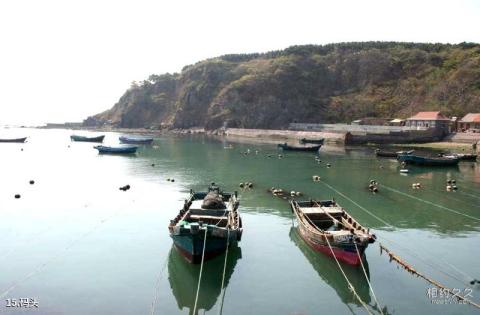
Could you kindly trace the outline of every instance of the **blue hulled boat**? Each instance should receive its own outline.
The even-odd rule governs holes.
[[[95,146],[94,148],[98,150],[100,154],[135,154],[138,148],[137,146],[115,146],[117,147],[109,146]]]
[[[70,137],[72,141],[79,142],[103,142],[105,136],[104,135],[92,137],[83,136],[75,135],[71,135]]]
[[[458,157],[426,157],[410,154],[400,154],[397,158],[399,162],[404,162],[408,164],[412,164],[424,166],[454,166],[458,164],[460,160]]]
[[[228,246],[235,245],[240,241],[242,234],[242,222],[238,211],[239,203],[236,192],[230,193],[221,191],[213,182],[206,192],[197,192],[191,191],[189,200],[185,200],[184,206],[177,216],[170,222],[169,231],[175,246],[179,253],[192,263],[200,263],[202,260],[202,255],[204,250],[204,260],[210,259],[224,252]]]
[[[150,144],[153,142],[153,138],[151,137],[135,137],[121,136],[120,135],[119,140],[121,143],[130,144]]]

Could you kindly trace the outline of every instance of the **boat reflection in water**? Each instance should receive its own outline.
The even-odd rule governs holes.
[[[180,310],[186,307],[189,311],[190,315],[195,315],[199,313],[199,310],[209,311],[216,303],[222,291],[221,284],[225,258],[225,254],[220,255],[204,263],[203,268],[200,290],[197,305],[197,312],[193,314],[194,307],[200,268],[199,264],[195,265],[191,264],[184,259],[177,251],[172,248],[168,260],[168,276],[171,289]],[[224,287],[227,288],[230,279],[238,260],[241,259],[241,248],[237,246],[231,246],[228,251],[227,264],[225,270],[225,280]]]
[[[303,240],[298,233],[296,228],[292,227],[289,234],[292,241],[301,251],[315,270],[324,281],[326,283],[334,289],[344,304],[348,304],[353,303],[361,307],[361,304],[349,289],[348,285],[339,269],[337,264],[334,259],[317,252],[310,248]],[[361,299],[366,303],[370,304],[371,300],[368,283],[361,268],[345,264],[341,264],[342,268]],[[369,270],[367,261],[363,259],[363,264],[369,277]]]

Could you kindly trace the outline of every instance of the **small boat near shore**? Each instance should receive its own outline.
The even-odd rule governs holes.
[[[415,151],[414,150],[406,151],[390,151],[386,150],[376,149],[375,152],[376,156],[381,157],[397,158],[399,156],[397,155],[406,154],[411,154]]]
[[[236,245],[241,239],[243,229],[240,215],[238,211],[239,203],[236,192],[230,193],[221,191],[219,187],[212,183],[206,192],[195,192],[191,190],[189,199],[185,201],[184,206],[177,215],[170,223],[168,227],[171,237],[178,252],[183,256],[191,263],[200,263],[202,260],[202,255],[204,252],[204,260],[210,259],[224,252],[228,246]]]
[[[282,144],[278,144],[278,147],[285,151],[299,151],[312,152],[316,152],[320,149],[322,145],[314,145],[306,146],[308,145],[302,146],[291,146],[286,143]]]
[[[340,206],[333,200],[329,200],[317,201],[313,200],[307,201],[299,201],[293,200],[290,202],[292,210],[297,218],[299,234],[306,243],[315,250],[332,257],[335,256],[338,260],[351,265],[360,265],[361,260],[364,256],[364,252],[369,244],[375,242],[376,238],[374,234],[370,233],[369,229],[363,227]]]
[[[138,148],[137,146],[103,146],[99,145],[101,146],[95,146],[94,148],[98,150],[100,154],[135,154]]]
[[[423,166],[453,166],[458,165],[460,159],[457,157],[427,157],[415,155],[402,154],[397,157],[398,162],[404,162],[408,164],[413,164]]]
[[[120,142],[126,144],[150,144],[152,143],[154,139],[151,137],[136,137],[120,136],[119,139]]]
[[[316,139],[309,139],[303,138],[298,142],[301,144],[318,144],[323,145],[325,140],[324,138]]]
[[[105,136],[104,135],[92,137],[83,136],[75,135],[70,135],[71,141],[80,142],[96,142],[98,143],[103,142]]]
[[[440,152],[439,157],[452,158],[458,158],[462,161],[476,161],[478,155],[476,154],[469,154],[457,153],[447,154],[441,153]]]
[[[26,141],[27,137],[22,137],[24,138],[0,138],[0,143],[24,143]]]

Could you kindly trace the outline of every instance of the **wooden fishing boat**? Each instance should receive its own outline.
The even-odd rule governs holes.
[[[458,157],[427,157],[415,155],[402,154],[397,157],[398,161],[407,163],[408,164],[412,164],[424,166],[454,166],[458,164],[460,160]]]
[[[137,146],[97,146],[93,147],[98,150],[100,154],[135,154],[138,148]]]
[[[304,144],[318,144],[323,145],[325,140],[324,138],[316,139],[310,139],[302,138],[299,142],[299,143]]]
[[[80,142],[103,142],[105,136],[104,135],[92,137],[83,136],[75,135],[70,135],[71,141]]]
[[[284,150],[285,151],[299,151],[314,152],[318,151],[321,147],[323,145],[319,145],[307,146],[308,145],[302,146],[291,146],[286,143],[282,144],[278,144],[278,147]]]
[[[380,157],[384,157],[395,158],[398,156],[398,153],[393,151],[379,150],[378,148],[375,152],[376,156]]]
[[[135,137],[121,136],[120,135],[119,140],[121,143],[130,144],[150,144],[152,143],[154,139],[151,137]]]
[[[184,206],[176,217],[170,222],[169,231],[175,246],[179,253],[192,263],[201,263],[203,251],[204,253],[204,261],[210,259],[224,252],[228,245],[236,245],[241,238],[242,234],[242,222],[238,211],[239,203],[236,192],[230,193],[221,191],[219,187],[212,183],[206,192],[195,192],[191,190],[190,198],[186,200]]]
[[[25,138],[0,138],[0,143],[24,143],[26,141],[27,137],[23,137]]]
[[[460,153],[446,154],[441,153],[440,155],[439,153],[439,157],[452,158],[458,158],[462,161],[476,161],[477,157],[477,154],[464,154]]]
[[[298,230],[300,235],[308,245],[317,251],[332,257],[335,256],[338,260],[348,264],[356,266],[360,264],[360,259],[363,258],[364,252],[369,243],[375,242],[376,236],[367,229],[363,227],[355,220],[334,200],[314,201],[316,200],[304,201],[291,200],[291,207],[298,221]]]
[[[415,151],[414,150],[406,151],[390,151],[386,150],[376,149],[375,152],[376,156],[381,157],[397,158],[399,156],[397,155],[406,154],[411,154]]]

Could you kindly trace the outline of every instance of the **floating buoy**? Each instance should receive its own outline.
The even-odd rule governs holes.
[[[330,165],[332,164],[328,163],[326,164],[327,168],[330,168],[332,166]]]
[[[296,194],[296,196],[300,196],[303,194],[301,192],[297,191]]]
[[[150,165],[153,167],[156,165],[153,163]]]
[[[456,185],[452,185],[452,189],[455,190],[459,189],[458,188]]]
[[[167,177],[167,181],[170,181],[172,179],[168,178]]]
[[[247,182],[247,187],[250,188],[254,187],[253,186],[253,183],[249,182],[248,184]]]
[[[29,182],[32,186],[35,182],[34,180],[30,180]]]
[[[446,188],[447,191],[451,191],[452,190],[452,186],[451,185],[447,185]]]
[[[169,181],[174,182],[175,182],[175,178],[174,180],[173,178]]]
[[[244,188],[244,183],[240,183],[239,186],[240,188]]]
[[[318,181],[322,178],[319,177],[321,176],[315,175],[313,176],[312,177],[313,181]]]
[[[296,195],[296,192],[295,191],[291,191],[290,193],[290,197],[291,195],[292,197]]]
[[[452,180],[447,180],[447,184],[451,184],[452,182]]]
[[[22,196],[19,194],[15,194],[14,198],[15,196],[15,199],[18,199]]]

